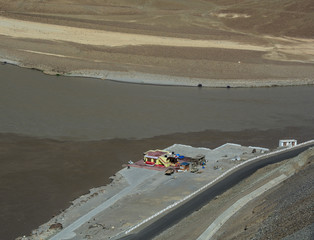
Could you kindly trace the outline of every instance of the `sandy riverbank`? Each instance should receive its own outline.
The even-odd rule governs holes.
[[[24,67],[39,69],[48,74],[57,75],[94,77],[116,81],[149,84],[195,86],[200,85],[210,87],[253,87],[286,86],[314,84],[314,55],[313,40],[308,33],[311,26],[302,24],[303,32],[286,29],[287,33],[280,33],[276,28],[268,27],[268,32],[256,32],[257,27],[264,24],[262,20],[254,22],[255,28],[241,29],[246,23],[241,21],[245,19],[248,23],[261,14],[256,12],[236,14],[241,9],[227,10],[231,6],[214,3],[210,4],[202,2],[197,3],[186,1],[182,4],[172,3],[155,3],[142,6],[132,3],[121,2],[116,4],[95,2],[86,6],[86,2],[77,2],[70,8],[67,2],[61,1],[35,5],[21,3],[17,0],[1,6],[0,19],[0,59]],[[276,13],[268,20],[275,22]],[[172,4],[176,5],[175,11]],[[308,17],[305,13],[304,18]]]
[[[224,88],[228,87],[237,88],[266,87],[276,87],[314,85],[314,78],[305,78],[297,79],[293,78],[289,79],[210,79],[187,77],[165,75],[136,72],[113,71],[107,70],[76,70],[65,73],[58,72],[32,65],[21,63],[15,60],[4,59],[0,59],[1,64],[12,64],[18,66],[39,70],[48,75],[66,76],[71,77],[71,76],[80,77],[94,78],[112,81],[140,84],[160,85],[167,86],[180,86],[199,87]]]

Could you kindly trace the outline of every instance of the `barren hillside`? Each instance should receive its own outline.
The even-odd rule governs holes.
[[[168,1],[162,0],[152,0],[148,1],[138,0],[120,0],[116,1],[106,0],[97,0],[93,1],[87,0],[59,0],[45,1],[33,0],[29,1],[15,0],[11,1],[7,0],[0,0],[0,6],[3,14],[23,19],[28,19],[46,22],[59,23],[67,25],[82,26],[92,27],[98,29],[109,29],[132,31],[137,32],[141,30],[147,32],[164,35],[185,34],[201,35],[211,38],[224,33],[242,31],[245,33],[258,34],[268,34],[278,36],[305,37],[310,38],[314,36],[313,21],[314,23],[314,3],[310,0],[305,0],[295,1],[291,0],[277,1],[269,0],[261,1],[243,0],[237,1],[225,0],[197,1],[187,0],[172,0]]]

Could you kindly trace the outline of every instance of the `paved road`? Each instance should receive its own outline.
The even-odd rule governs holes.
[[[217,196],[221,194],[252,174],[259,169],[266,166],[270,164],[276,163],[296,156],[310,147],[314,146],[313,142],[307,145],[298,147],[279,153],[275,155],[259,159],[248,164],[238,169],[215,184],[202,192],[198,195],[182,205],[176,208],[167,214],[155,221],[145,228],[136,233],[128,235],[120,239],[128,239],[145,240],[150,239],[158,235],[167,229],[176,224],[182,219],[188,216],[202,207]]]

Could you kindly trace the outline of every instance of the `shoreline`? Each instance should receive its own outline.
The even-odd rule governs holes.
[[[187,77],[173,76],[167,75],[146,73],[133,71],[129,72],[105,70],[76,70],[65,73],[58,72],[25,64],[19,61],[4,58],[0,58],[0,62],[2,65],[9,64],[23,68],[35,70],[51,76],[80,77],[81,77],[111,81],[123,83],[140,84],[146,85],[167,86],[196,87],[221,88],[255,88],[278,87],[303,86],[310,85],[314,85],[314,79],[305,78],[296,80],[297,79],[210,79]]]
[[[178,187],[181,189],[180,193],[170,194],[164,194],[163,198],[167,199],[166,204],[162,204],[162,209],[154,207],[145,213],[146,219],[137,218],[131,217],[132,221],[126,220],[110,219],[111,224],[101,222],[107,220],[105,212],[117,211],[118,216],[120,211],[115,208],[121,205],[125,197],[133,198],[139,196],[148,194],[152,191],[160,191],[154,183],[151,190],[143,186],[145,179],[153,177],[162,179],[164,180],[169,178],[164,176],[162,172],[138,168],[133,168],[129,169],[124,166],[108,179],[112,182],[102,186],[90,189],[88,193],[80,196],[72,201],[70,206],[55,216],[32,231],[30,236],[25,238],[25,236],[16,238],[16,240],[31,239],[57,239],[72,238],[84,232],[87,236],[91,236],[99,234],[99,227],[108,234],[109,239],[119,237],[130,232],[166,211],[179,205],[185,201],[231,172],[235,169],[250,162],[268,155],[271,156],[279,152],[287,151],[287,149],[266,149],[266,155],[262,150],[255,156],[247,156],[237,163],[231,163],[230,160],[224,163],[220,161],[223,167],[217,171],[212,172],[208,167],[213,165],[210,160],[206,166],[206,170],[200,171],[204,173],[197,180],[193,180],[196,187],[190,188]],[[197,148],[186,145],[171,145],[167,149],[175,149],[186,148],[185,151],[190,151],[194,153],[198,151],[216,151],[220,148],[225,147],[228,153],[236,150],[232,148],[242,148],[243,154],[247,154],[245,150],[259,147],[246,147],[241,145],[227,143],[214,149],[204,148]],[[190,173],[176,173],[172,181],[184,181],[190,181],[194,179],[189,176],[184,176]],[[208,178],[203,176],[210,171],[214,177],[208,183]],[[306,161],[304,160],[297,165],[299,169],[306,165]],[[311,139],[310,141],[299,144],[299,146],[313,142]],[[137,221],[138,225],[134,225],[133,220]],[[141,178],[135,177],[141,173]],[[160,212],[155,213],[158,209]],[[292,176],[294,172],[289,174]],[[228,147],[232,149],[227,150]],[[128,200],[127,203],[131,204]],[[184,194],[191,193],[188,195]],[[156,213],[153,215],[149,214]]]
[[[87,193],[79,196],[70,202],[70,206],[61,211],[46,222],[41,224],[37,228],[32,230],[30,235],[26,237],[19,237],[15,240],[60,239],[78,237],[77,231],[87,225],[91,225],[87,228],[92,230],[97,226],[106,226],[108,233],[112,237],[117,237],[121,232],[121,228],[114,224],[110,225],[110,227],[106,224],[97,222],[101,215],[106,219],[105,211],[115,211],[117,203],[122,207],[122,203],[127,198],[139,197],[143,194],[153,194],[154,191],[159,192],[164,195],[165,202],[161,206],[168,209],[170,204],[174,206],[189,198],[185,193],[190,193],[194,195],[193,191],[199,191],[204,188],[204,184],[208,184],[208,173],[211,172],[211,178],[216,182],[215,178],[219,179],[226,174],[232,169],[250,160],[250,157],[258,157],[263,155],[264,151],[272,154],[274,150],[252,146],[245,146],[238,144],[226,143],[215,148],[193,147],[189,145],[175,144],[167,147],[163,150],[179,152],[190,157],[202,152],[207,160],[205,169],[200,170],[200,174],[195,175],[189,172],[175,173],[175,177],[171,177],[164,175],[164,170],[160,171],[153,169],[148,169],[140,167],[134,167],[130,164],[125,164],[109,178],[109,183],[101,186],[89,189]],[[168,195],[163,189],[159,189],[157,184],[152,183],[145,186],[144,183],[148,178],[154,178],[162,187],[165,182],[171,181],[185,184],[177,186],[181,191],[173,191],[173,194]],[[122,225],[124,230],[130,231],[134,225],[129,221]],[[229,156],[217,163],[212,158],[216,158],[223,153]],[[159,206],[151,206],[150,210],[146,210],[144,217],[152,211],[159,211]],[[241,161],[231,160],[232,156],[237,154],[241,154]],[[221,166],[216,171],[212,168],[214,164]],[[189,181],[195,182],[193,186],[187,187]],[[253,149],[257,149],[256,153],[251,153]],[[120,223],[120,219],[111,219]],[[143,220],[137,216],[136,221]],[[127,165],[131,166],[131,168],[126,167]],[[163,187],[169,187],[168,185]]]
[[[142,155],[140,151],[158,147],[165,148],[178,141],[196,147],[203,147],[216,148],[226,142],[236,142],[245,146],[262,146],[273,149],[278,145],[273,139],[294,137],[302,142],[313,138],[312,131],[291,128],[265,131],[254,131],[250,130],[237,132],[206,131],[202,133],[175,134],[140,140],[81,141],[77,142],[29,137],[24,137],[17,135],[3,135],[2,145],[3,151],[2,159],[8,159],[2,164],[2,169],[5,174],[12,164],[20,167],[16,171],[9,175],[2,183],[11,189],[3,192],[5,205],[21,211],[5,214],[2,223],[5,227],[2,232],[2,236],[12,236],[16,237],[28,234],[41,224],[70,206],[70,202],[87,193],[89,189],[96,188],[110,183],[109,177],[121,170],[121,166],[128,160],[137,160]],[[16,220],[21,213],[27,218],[32,217],[31,222],[24,219]],[[15,158],[9,157],[12,151],[18,150],[19,154]],[[24,176],[20,184],[20,178],[16,178],[15,172]],[[16,197],[16,192],[23,196],[23,201]],[[38,168],[40,162],[40,173],[33,174]],[[123,147],[124,153],[115,155]],[[37,190],[31,195],[27,193],[34,190],[34,186]],[[93,164],[90,164],[90,156],[92,156]],[[60,169],[63,165],[63,171],[60,175]],[[22,224],[25,220],[28,224],[26,226]],[[61,180],[68,182],[60,184]],[[32,185],[26,184],[35,181]],[[63,163],[68,163],[64,167]]]
[[[314,85],[313,70],[314,58],[313,39],[307,34],[302,33],[290,35],[286,33],[278,34],[278,30],[257,32],[247,28],[246,24],[239,22],[235,19],[245,17],[235,13],[234,27],[230,27],[225,15],[213,12],[204,19],[205,15],[193,14],[183,19],[170,20],[162,8],[157,7],[153,10],[149,7],[139,10],[135,3],[121,7],[119,4],[112,8],[105,6],[106,12],[101,14],[98,10],[102,9],[103,5],[97,5],[97,10],[91,15],[85,15],[88,11],[78,4],[79,8],[73,7],[67,12],[60,11],[59,6],[40,4],[44,12],[31,8],[16,14],[11,10],[18,6],[4,5],[0,20],[1,43],[0,61],[6,61],[24,68],[37,69],[49,75],[86,77],[121,82],[141,84],[171,86],[193,86],[215,88],[224,88],[228,87],[241,88]],[[130,15],[124,15],[126,6],[130,10],[136,10]],[[203,7],[193,6],[194,11],[203,11]],[[244,24],[245,31],[239,26]],[[112,19],[112,15],[120,17]],[[184,6],[177,6],[178,10]],[[262,19],[261,26],[265,25]],[[95,8],[92,3],[90,7]],[[208,5],[209,9],[213,7]]]

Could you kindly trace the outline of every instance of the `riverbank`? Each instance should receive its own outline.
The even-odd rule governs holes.
[[[187,77],[165,75],[135,72],[112,71],[108,70],[77,70],[66,73],[57,72],[34,65],[25,64],[7,59],[0,59],[1,64],[9,64],[40,71],[46,74],[56,76],[79,77],[83,77],[128,83],[170,86],[204,87],[217,88],[243,88],[266,87],[280,87],[295,86],[314,85],[314,78],[303,78],[297,79],[293,78],[289,79],[210,79]]]
[[[223,15],[214,13],[197,27],[191,22],[181,19],[176,23],[170,23],[162,19],[163,25],[154,16],[168,15],[162,9],[152,10],[148,8],[133,15],[122,16],[130,20],[121,22],[117,19],[110,21],[101,20],[98,12],[94,15],[85,15],[82,9],[80,13],[70,14],[63,14],[49,13],[52,9],[44,5],[45,13],[36,13],[37,9],[30,13],[6,11],[0,12],[0,61],[16,64],[22,67],[37,69],[47,74],[61,76],[82,76],[116,81],[142,84],[188,86],[198,86],[222,88],[229,87],[261,87],[305,85],[314,84],[314,58],[313,39],[301,35],[297,36],[278,36],[275,31],[271,34],[257,34],[249,30],[245,32],[227,27]],[[199,22],[195,14],[186,13],[186,17]],[[146,19],[150,14],[154,14],[145,22],[139,19],[144,15]],[[130,21],[138,24],[130,29]],[[110,14],[100,16],[110,20]],[[124,12],[123,8],[115,7],[115,11],[119,9]],[[113,22],[119,26],[112,27]],[[175,24],[184,25],[179,28]]]
[[[139,140],[118,139],[97,141],[83,141],[55,140],[44,138],[38,138],[22,136],[11,134],[0,134],[0,144],[1,148],[0,157],[2,167],[0,171],[1,193],[0,205],[3,210],[0,220],[2,226],[0,234],[4,239],[13,239],[19,236],[29,235],[31,231],[69,207],[74,199],[86,194],[90,190],[110,183],[109,177],[113,176],[129,160],[136,161],[142,157],[142,152],[153,148],[165,148],[176,142],[184,143],[194,146],[214,148],[227,142],[235,142],[245,145],[259,145],[274,149],[278,144],[276,139],[294,137],[302,142],[313,138],[313,131],[306,128],[287,128],[285,129],[275,129],[264,131],[250,130],[235,132],[208,131],[185,134],[174,134]]]
[[[113,182],[106,186],[96,189],[92,189],[88,195],[82,196],[72,202],[72,206],[37,229],[26,239],[46,239],[60,231],[60,228],[50,226],[62,226],[63,230],[51,239],[63,239],[76,237],[89,239],[89,236],[93,238],[101,237],[105,239],[109,239],[127,230],[146,218],[158,211],[180,200],[187,195],[195,191],[207,183],[216,178],[229,169],[255,156],[258,156],[269,150],[265,148],[261,149],[254,147],[247,147],[236,144],[225,144],[214,149],[202,148],[194,148],[189,146],[176,144],[167,148],[167,151],[179,153],[188,157],[194,157],[200,153],[204,154],[207,161],[205,168],[198,166],[199,172],[194,174],[189,172],[177,173],[171,176],[166,176],[163,171],[158,171],[153,168],[149,169],[130,166],[130,168],[124,168],[114,175]],[[235,156],[238,156],[239,160],[233,160]]]
[[[177,151],[190,157],[200,151],[206,155],[207,162],[205,168],[200,168],[199,174],[190,172],[180,173],[176,173],[172,176],[167,176],[162,172],[151,169],[135,168],[125,168],[118,172],[110,185],[96,189],[92,189],[88,195],[82,196],[73,202],[71,207],[41,226],[33,232],[31,236],[22,239],[49,239],[68,239],[77,238],[88,239],[100,237],[106,239],[110,239],[120,237],[125,235],[139,227],[147,221],[152,216],[158,216],[159,211],[163,212],[164,210],[178,205],[185,198],[224,173],[231,168],[235,168],[235,166],[263,153],[260,150],[252,151],[255,147],[245,147],[233,144],[226,144],[213,150],[202,148],[200,149],[182,145],[174,145],[168,148],[171,151]],[[299,157],[266,167],[273,170],[268,173],[260,176],[252,181],[244,190],[251,190],[273,178],[277,177],[279,173],[291,176],[311,163],[311,159],[313,155],[313,149],[306,152]],[[240,156],[238,160],[231,160],[235,154]],[[220,168],[214,168],[218,164]],[[181,239],[178,236],[174,239]],[[181,234],[182,230],[177,233]],[[179,228],[183,228],[180,224]]]

